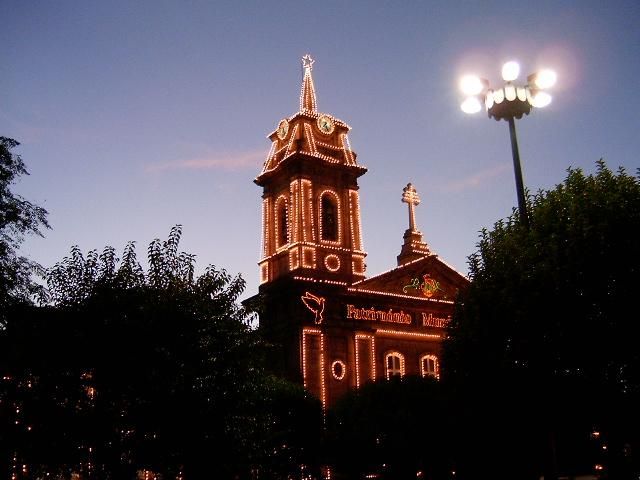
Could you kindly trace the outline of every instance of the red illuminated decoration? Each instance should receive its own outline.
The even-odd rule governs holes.
[[[451,321],[451,316],[445,317],[439,317],[435,316],[431,313],[426,313],[422,312],[422,322],[423,326],[427,327],[442,328],[447,328]]]
[[[422,289],[422,293],[425,297],[430,298],[434,295],[439,291],[441,291],[440,284],[428,274],[424,274],[423,277]]]
[[[344,362],[340,360],[335,360],[332,364],[331,369],[333,378],[334,378],[339,381],[344,379],[346,371],[346,366]]]
[[[439,282],[432,278],[430,274],[424,274],[422,277],[422,282],[417,278],[412,279],[411,283],[403,287],[402,292],[407,294],[407,289],[414,289],[421,292],[424,297],[429,298],[433,297],[438,291],[443,291],[441,287]]]
[[[423,377],[428,376],[432,376],[439,379],[439,362],[437,356],[430,354],[426,354],[421,357],[420,361],[421,365],[421,374]]]
[[[304,304],[315,316],[314,320],[316,324],[322,323],[323,319],[323,313],[325,305],[325,298],[316,296],[308,292],[304,292],[306,293],[300,298]]]
[[[378,310],[373,307],[367,308],[358,308],[353,305],[349,304],[347,306],[347,319],[366,320],[372,321],[391,322],[405,324],[412,324],[412,317],[403,311],[395,312],[391,309],[387,311],[382,310]]]

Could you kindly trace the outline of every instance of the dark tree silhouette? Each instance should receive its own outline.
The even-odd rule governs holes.
[[[257,454],[254,460],[256,468],[256,477],[262,479],[277,480],[289,478],[320,478],[320,467],[322,462],[321,449],[321,440],[323,433],[323,414],[320,400],[307,393],[301,385],[292,383],[277,377],[268,377],[264,400],[262,407],[266,417],[265,428],[254,437],[252,447]]]
[[[640,426],[637,408],[628,408],[640,399],[640,353],[635,340],[635,298],[640,270],[640,250],[635,232],[640,230],[640,180],[621,169],[615,175],[599,160],[595,175],[585,175],[580,169],[570,169],[565,181],[551,190],[539,193],[530,200],[531,228],[520,226],[515,211],[507,220],[496,223],[492,231],[482,230],[477,252],[470,257],[471,285],[457,308],[445,347],[444,376],[454,383],[461,412],[466,414],[464,439],[470,475],[483,464],[492,466],[492,478],[520,473],[520,478],[535,478],[545,471],[548,479],[558,471],[568,474],[604,472],[612,478],[629,478],[638,472]],[[599,460],[590,453],[594,444],[589,437],[595,430],[599,443],[605,439],[607,458]],[[591,472],[597,462],[604,470]]]
[[[379,475],[371,478],[396,479],[419,479],[423,478],[440,479],[450,478],[451,471],[455,470],[450,434],[452,418],[448,402],[439,382],[431,377],[426,378],[414,377],[398,378],[388,381],[382,380],[375,383],[370,383],[338,400],[328,413],[327,422],[326,455],[335,468],[336,478],[363,478],[367,475]]]
[[[0,429],[3,455],[8,455],[13,463],[28,465],[33,474],[68,474],[70,470],[93,474],[99,478],[133,479],[136,471],[147,469],[170,478],[231,478],[247,476],[250,470],[277,471],[292,455],[268,459],[268,452],[283,444],[295,449],[304,443],[291,438],[296,407],[305,399],[303,392],[285,394],[291,387],[264,374],[264,344],[250,325],[252,316],[236,302],[244,287],[244,281],[210,265],[200,277],[195,275],[195,256],[178,251],[181,229],[176,226],[166,241],[154,240],[148,247],[148,267],[145,272],[137,260],[134,242],[127,245],[120,261],[111,247],[85,255],[76,247],[47,273],[52,307],[24,309],[9,320],[6,331],[0,338],[0,372],[5,378],[0,391],[4,425]],[[295,459],[305,457],[297,452]]]
[[[4,327],[7,313],[15,303],[28,302],[35,296],[42,296],[42,287],[31,279],[32,274],[40,269],[38,264],[18,254],[18,248],[26,235],[33,234],[42,236],[42,228],[49,228],[46,218],[47,214],[45,209],[30,202],[10,190],[12,186],[21,175],[29,175],[20,156],[11,151],[20,144],[12,139],[0,136],[0,330]]]

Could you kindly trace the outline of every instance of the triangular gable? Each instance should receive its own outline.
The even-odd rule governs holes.
[[[350,287],[349,291],[356,292],[386,294],[394,296],[404,296],[419,299],[454,301],[459,291],[468,286],[469,280],[446,263],[439,259],[437,255],[429,255],[375,276],[356,283]]]

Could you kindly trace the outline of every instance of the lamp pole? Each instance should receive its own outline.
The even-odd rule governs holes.
[[[520,71],[519,65],[512,61],[504,64],[502,68],[502,77],[505,82],[501,87],[494,89],[489,88],[489,82],[474,75],[465,75],[459,84],[463,92],[467,97],[461,105],[461,109],[466,113],[478,113],[482,108],[483,102],[489,117],[497,121],[504,120],[508,121],[513,159],[520,223],[524,228],[529,229],[529,218],[527,214],[526,201],[515,124],[515,120],[529,114],[532,108],[543,108],[551,102],[551,96],[543,90],[554,85],[556,80],[556,74],[550,70],[542,70],[528,76],[526,86],[517,86],[512,83],[518,78]],[[554,429],[550,426],[549,430],[548,451],[548,463],[545,467],[545,479],[558,479],[557,470]]]
[[[497,121],[504,120],[508,121],[513,161],[520,223],[526,228],[530,227],[527,211],[522,172],[515,125],[515,120],[529,114],[533,107],[541,108],[551,103],[551,96],[542,89],[552,87],[556,80],[556,74],[550,70],[543,70],[527,77],[528,83],[523,86],[516,86],[512,82],[518,78],[520,67],[516,62],[511,61],[504,64],[502,68],[502,78],[507,83],[496,89],[489,88],[489,82],[474,75],[467,75],[462,78],[460,86],[464,93],[468,96],[462,104],[461,109],[466,113],[475,113],[480,112],[483,103],[489,116]]]
[[[526,201],[524,193],[524,186],[521,167],[517,138],[515,124],[515,119],[509,116],[508,120],[511,144],[515,177],[518,204],[520,219],[521,223],[527,228],[529,227],[529,220],[527,212]]]

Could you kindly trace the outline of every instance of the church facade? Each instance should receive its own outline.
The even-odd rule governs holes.
[[[468,284],[468,280],[432,253],[415,224],[414,208],[420,201],[415,188],[409,183],[403,190],[402,201],[408,205],[409,223],[395,269],[367,278],[361,224],[358,180],[368,169],[359,165],[348,139],[349,126],[333,116],[318,110],[312,73],[313,61],[308,55],[303,58],[303,75],[298,112],[280,121],[269,137],[272,145],[262,170],[254,182],[262,188],[262,252],[259,264],[260,278],[259,296],[261,303],[260,326],[270,340],[278,346],[273,367],[289,379],[301,383],[327,407],[348,391],[371,381],[406,375],[439,376],[441,347],[447,325],[450,321],[457,292]]]

